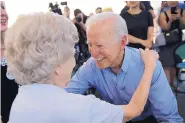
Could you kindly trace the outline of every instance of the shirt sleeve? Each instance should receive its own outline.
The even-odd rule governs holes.
[[[70,93],[83,94],[84,94],[87,89],[91,87],[92,87],[92,83],[94,82],[93,75],[94,74],[92,70],[93,65],[91,64],[93,64],[91,60],[91,57],[87,62],[83,64],[80,68],[72,78],[68,85],[66,86],[65,90]]]
[[[89,107],[90,113],[90,118],[92,122],[93,123],[122,123],[123,119],[124,112],[122,108],[120,107],[122,106],[114,105],[113,105],[104,101],[102,101],[94,96],[90,95],[92,97],[88,100],[92,103],[90,103],[90,109]]]
[[[148,27],[152,26],[153,27],[154,26],[153,22],[153,18],[150,12],[148,12]]]
[[[153,113],[155,118],[156,118],[158,122],[163,123],[183,123],[183,120],[181,116],[179,115],[177,106],[177,102],[175,97],[170,87],[167,79],[163,70],[161,63],[158,60],[157,64],[156,69],[153,76],[153,79],[150,91],[149,98],[150,103],[151,101]]]

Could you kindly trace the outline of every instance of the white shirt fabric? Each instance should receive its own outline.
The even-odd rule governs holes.
[[[10,114],[10,118],[8,123],[122,123],[123,117],[123,110],[120,106],[116,106],[100,100],[91,95],[89,96],[85,96],[76,94],[68,93],[63,89],[54,85],[44,84],[32,84],[30,85],[20,86],[19,90],[18,94],[13,103]]]

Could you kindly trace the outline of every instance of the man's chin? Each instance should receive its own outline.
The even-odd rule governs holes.
[[[105,64],[101,64],[97,62],[96,63],[97,67],[101,69],[105,69],[105,68],[109,67],[109,66]]]
[[[6,31],[7,30],[7,26],[1,25],[1,31]]]

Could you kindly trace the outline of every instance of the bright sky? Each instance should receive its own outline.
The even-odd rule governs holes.
[[[101,7],[103,8],[107,7],[111,7],[115,13],[119,14],[121,10],[125,5],[125,4],[124,0],[63,0],[65,1],[61,0],[4,0],[6,4],[7,11],[9,16],[9,26],[11,26],[15,21],[18,15],[23,14],[31,13],[32,12],[36,12],[45,11],[45,12],[49,10],[48,6],[49,4],[49,2],[55,3],[56,2],[60,3],[61,2],[67,1],[69,6],[71,10],[71,17],[73,17],[73,13],[74,9],[78,8],[81,9],[87,16],[90,13],[94,12],[97,7]],[[152,1],[151,3],[155,9],[156,6],[157,8],[160,3],[161,2]],[[60,7],[63,11],[63,6],[61,6]]]

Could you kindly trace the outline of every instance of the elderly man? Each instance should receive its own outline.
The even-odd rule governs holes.
[[[77,72],[73,77],[67,87],[66,90],[73,93],[83,94],[87,89],[91,87],[95,87],[101,94],[104,100],[113,104],[119,105],[122,104],[128,104],[136,89],[142,76],[144,68],[141,57],[138,50],[133,48],[126,47],[127,41],[127,33],[128,35],[127,27],[125,22],[119,15],[109,12],[95,15],[89,18],[86,24],[87,26],[87,35],[89,50],[92,56]],[[183,123],[183,120],[178,113],[177,104],[175,97],[169,85],[160,62],[158,61],[152,80],[150,91],[147,103],[143,112],[140,116],[130,122],[149,123],[157,122],[174,123]],[[103,118],[106,114],[102,114]]]

